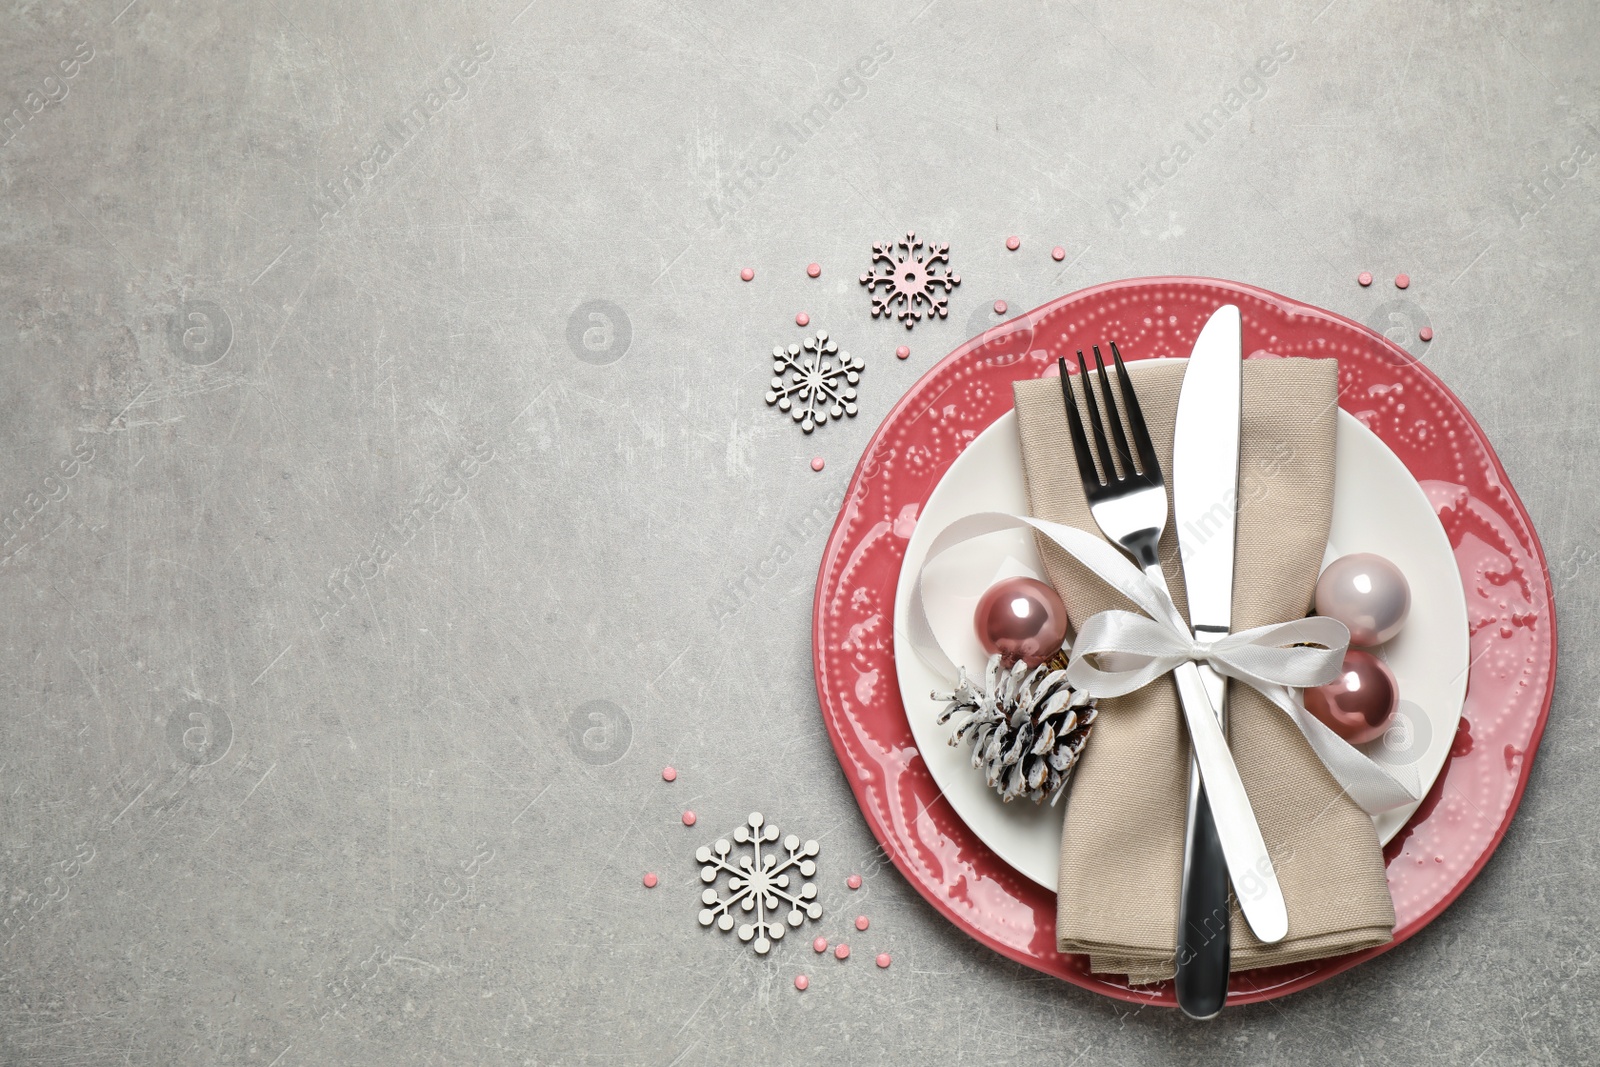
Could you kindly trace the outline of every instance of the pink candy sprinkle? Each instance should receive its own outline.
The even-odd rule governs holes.
[[[818,263],[813,262],[808,265],[806,269],[807,275],[812,278],[816,278],[820,276],[821,268]]]
[[[895,353],[897,358],[903,360],[909,357],[910,353],[909,347],[902,345],[903,346],[898,346]]]
[[[810,465],[812,470],[819,472],[823,470],[825,466],[825,461],[823,457],[819,456],[813,458]]]
[[[824,937],[819,936],[813,942],[813,948],[815,952],[819,954],[825,952],[829,945],[828,940]]]
[[[863,915],[864,916],[858,916],[855,921],[855,925],[858,931],[866,931],[869,927],[869,918]]]
[[[1418,336],[1424,342],[1431,342],[1434,335],[1431,327],[1423,327],[1419,329]]]
[[[1404,273],[1396,275],[1394,283],[1397,288],[1401,289],[1405,289],[1409,287],[1410,281],[1409,276]]]
[[[683,812],[682,821],[685,826],[694,826],[697,820],[697,815],[691,810]]]
[[[796,315],[795,320],[796,324],[802,327],[808,326],[810,321],[808,313],[802,312]]]
[[[810,984],[807,975],[801,974],[794,979],[794,985],[797,990],[802,991],[806,990]]]
[[[848,944],[840,944],[835,948],[834,953],[837,959],[844,960],[848,958],[850,954],[850,950]]]
[[[881,953],[876,958],[876,963],[879,968],[885,968],[889,967],[891,962],[891,956],[887,953]]]
[[[996,314],[1003,315],[1007,313],[1008,307],[1007,303],[1003,300],[996,300],[993,305],[993,309]]]
[[[1014,235],[1008,237],[1005,243],[1008,250],[1016,251],[1020,246],[1020,238]]]
[[[1061,261],[1064,260],[1065,254],[1065,249],[1061,246],[1055,246],[1052,250],[1052,258],[1057,261]]]
[[[661,773],[662,779],[667,782],[674,782],[677,776],[677,772],[671,765],[664,767]]]
[[[658,883],[658,878],[655,873],[651,872],[645,875],[643,879],[643,883],[646,888],[655,888]]]
[[[755,273],[751,268],[745,267],[740,272],[740,276],[743,281],[748,282],[753,280]]]
[[[1364,287],[1370,286],[1374,280],[1371,272],[1364,271],[1359,274],[1357,279],[1359,284]]]
[[[850,889],[854,890],[859,889],[862,884],[862,877],[858,874],[853,874],[847,878],[847,884]]]

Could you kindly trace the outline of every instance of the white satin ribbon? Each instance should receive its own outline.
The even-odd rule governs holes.
[[[1227,635],[1213,642],[1197,641],[1168,595],[1110,543],[1075,528],[1043,520],[986,511],[958,519],[934,537],[917,579],[910,608],[911,644],[928,665],[953,678],[958,672],[936,637],[926,613],[922,584],[927,567],[942,553],[961,543],[1002,530],[1029,527],[1044,535],[1147,614],[1112,609],[1093,615],[1080,626],[1067,669],[1067,682],[1093,696],[1111,698],[1138,690],[1186,661],[1206,662],[1220,673],[1253,687],[1289,717],[1339,784],[1366,813],[1374,815],[1420,801],[1424,791],[1414,767],[1384,768],[1348,743],[1306,710],[1296,690],[1336,679],[1350,638],[1347,628],[1337,620],[1320,616],[1263,626]]]

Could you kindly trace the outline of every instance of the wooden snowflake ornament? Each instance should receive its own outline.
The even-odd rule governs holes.
[[[728,895],[725,899],[715,884],[703,891],[699,921],[702,926],[715,925],[724,932],[735,928],[735,910],[745,912],[746,920],[737,926],[739,940],[751,944],[757,954],[764,954],[785,934],[785,922],[792,928],[823,915],[816,887],[809,879],[816,873],[815,859],[821,848],[815,839],[802,843],[793,833],[784,838],[780,848],[762,848],[779,840],[780,832],[776,825],[767,824],[760,813],[752,813],[733,835],[734,842],[748,850],[731,860],[734,847],[726,838],[698,849],[696,859],[703,864],[701,880],[710,885],[726,874]]]
[[[946,318],[948,314],[947,302],[950,291],[961,282],[959,275],[948,273],[948,244],[923,244],[913,232],[908,232],[904,241],[873,243],[872,270],[860,276],[860,283],[868,288],[872,303],[873,318],[883,315],[897,316],[909,331],[926,314],[930,317]]]

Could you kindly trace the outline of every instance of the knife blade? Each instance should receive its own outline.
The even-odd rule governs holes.
[[[1226,304],[1213,313],[1196,340],[1180,391],[1174,434],[1173,465],[1174,518],[1178,536],[1191,626],[1197,641],[1210,642],[1230,633],[1239,479],[1240,426],[1242,411],[1242,322],[1238,306]],[[1187,824],[1177,937],[1176,996],[1185,1013],[1197,1018],[1213,1018],[1225,1004],[1230,962],[1229,878],[1216,827],[1197,768],[1191,762]],[[1252,929],[1265,943],[1279,940],[1287,931],[1287,916],[1280,908],[1253,908]],[[1208,695],[1225,730],[1227,679],[1203,663],[1199,669]],[[1277,886],[1274,872],[1257,872]]]
[[[1195,343],[1184,376],[1176,412],[1173,455],[1174,511],[1192,629],[1213,639],[1231,631],[1233,573],[1235,549],[1242,405],[1242,320],[1237,305],[1223,305],[1207,321]]]

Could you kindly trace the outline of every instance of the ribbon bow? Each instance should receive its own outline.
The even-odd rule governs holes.
[[[990,511],[955,520],[933,539],[913,592],[910,616],[912,646],[925,661],[948,675],[957,673],[927,620],[921,578],[934,559],[957,544],[1001,530],[1028,527],[1038,531],[1146,613],[1109,609],[1084,620],[1072,649],[1066,677],[1070,685],[1097,698],[1121,696],[1141,688],[1188,660],[1207,662],[1220,673],[1253,687],[1289,717],[1339,784],[1366,813],[1374,815],[1422,800],[1423,790],[1414,768],[1388,768],[1377,764],[1309,713],[1295,690],[1330,682],[1338,675],[1349,640],[1348,628],[1336,620],[1321,616],[1256,627],[1209,642],[1196,640],[1170,597],[1110,544],[1081,530],[1052,522]]]

